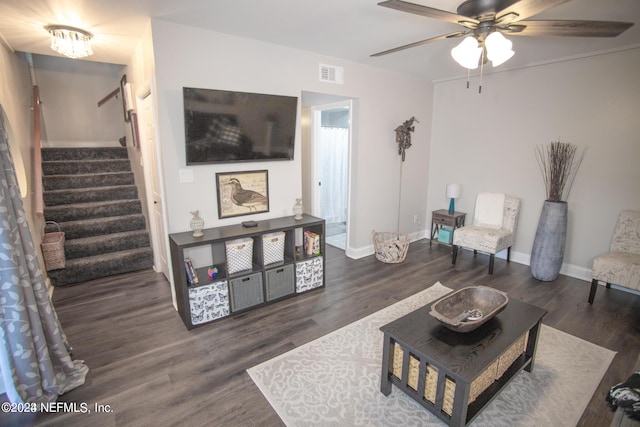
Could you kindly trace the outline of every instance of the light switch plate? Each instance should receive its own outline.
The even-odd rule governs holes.
[[[182,183],[186,183],[193,182],[194,180],[193,170],[191,169],[180,169],[180,182]]]

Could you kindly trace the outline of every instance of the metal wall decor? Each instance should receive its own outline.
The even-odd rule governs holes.
[[[402,125],[398,126],[395,130],[396,134],[396,141],[398,145],[398,154],[401,155],[403,162],[405,159],[405,151],[411,147],[411,134],[414,130],[413,121],[420,123],[414,116],[410,119],[405,121]]]

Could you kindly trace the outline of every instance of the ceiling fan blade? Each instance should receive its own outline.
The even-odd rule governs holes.
[[[370,55],[372,57],[377,57],[407,49],[420,46],[426,44],[450,38],[461,37],[471,32],[469,31],[460,31],[435,37],[412,43],[391,49],[380,52]]]
[[[457,24],[461,21],[476,24],[480,23],[477,20],[450,12],[400,0],[387,0],[377,4],[377,5],[405,12],[432,18],[446,21]]]
[[[551,21],[520,21],[515,24],[507,26],[504,32],[508,34],[530,36],[559,36],[582,37],[615,37],[634,25],[633,23],[608,21],[563,20],[555,20]]]
[[[517,18],[510,20],[513,22],[522,20],[535,15],[549,8],[555,7],[570,0],[521,0],[514,3],[502,10],[496,13],[496,21],[499,22],[503,16],[511,14],[516,14]]]

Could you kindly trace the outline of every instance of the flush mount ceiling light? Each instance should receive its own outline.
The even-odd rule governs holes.
[[[74,27],[62,25],[49,25],[45,27],[51,36],[51,47],[54,51],[71,58],[81,58],[93,55],[91,44],[91,40],[94,36],[90,32]]]

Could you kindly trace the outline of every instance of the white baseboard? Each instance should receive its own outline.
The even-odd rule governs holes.
[[[358,248],[348,247],[345,252],[346,256],[353,259],[358,259],[375,254],[375,249],[373,243],[370,245]],[[425,238],[426,236],[426,230],[421,230],[410,234],[410,242],[415,242]]]
[[[591,269],[575,265],[563,263],[560,274],[570,277],[590,282],[591,280]],[[345,252],[348,257],[354,259],[360,259],[375,253],[373,244],[366,246],[357,248],[349,247]],[[515,262],[523,265],[530,266],[530,254],[513,251],[511,253],[511,262]],[[411,233],[411,243],[427,237],[426,236],[426,231]],[[506,259],[507,251],[505,250],[496,254],[496,258]]]

